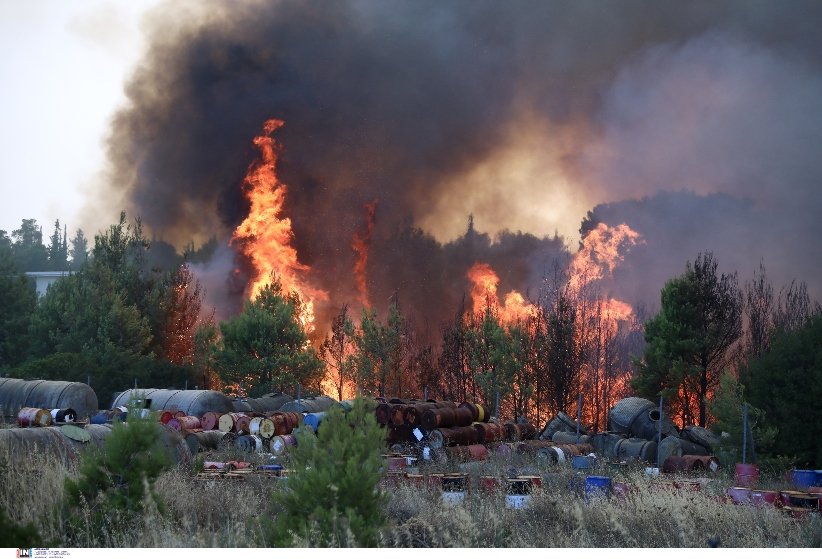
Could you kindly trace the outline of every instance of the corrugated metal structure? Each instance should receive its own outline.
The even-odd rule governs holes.
[[[76,411],[78,418],[88,417],[98,409],[98,400],[96,394],[90,386],[84,383],[61,381],[37,380],[27,380],[11,378],[0,378],[0,412],[6,417],[15,417],[22,408],[27,407],[49,409],[61,409],[70,408]]]
[[[269,393],[257,398],[251,398],[240,401],[246,404],[251,409],[245,410],[236,409],[238,401],[235,399],[235,411],[250,411],[258,413],[267,413],[280,410],[283,405],[294,400],[293,396],[282,393]]]
[[[131,389],[118,394],[110,408],[128,405],[130,400],[136,398],[143,398],[147,400],[151,400],[149,408],[154,411],[173,410],[179,410],[190,416],[202,417],[206,412],[213,412],[226,413],[235,411],[232,400],[226,395],[216,391],[206,390],[181,390],[159,389]]]

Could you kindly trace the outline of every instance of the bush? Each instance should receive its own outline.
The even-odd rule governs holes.
[[[384,505],[387,497],[377,488],[384,465],[381,454],[384,444],[384,433],[376,422],[374,414],[364,399],[357,398],[352,409],[346,416],[339,406],[329,411],[316,436],[302,431],[297,436],[298,444],[291,455],[291,467],[294,471],[287,479],[287,490],[274,495],[273,500],[278,513],[273,523],[263,523],[268,545],[283,547],[298,545],[374,547],[378,545],[380,530],[384,522]]]
[[[153,490],[153,482],[170,465],[171,460],[162,444],[162,430],[155,416],[141,417],[139,408],[130,402],[127,423],[115,422],[110,435],[99,452],[91,451],[83,455],[79,469],[78,479],[66,479],[67,504],[73,516],[72,521],[80,534],[85,525],[89,536],[94,539],[109,527],[130,522],[143,516],[147,504],[162,511],[162,503]]]

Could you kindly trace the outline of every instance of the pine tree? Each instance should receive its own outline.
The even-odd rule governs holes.
[[[375,547],[379,542],[379,532],[384,522],[383,507],[386,497],[377,487],[384,464],[381,455],[384,445],[384,431],[377,425],[371,404],[361,397],[356,397],[352,410],[346,416],[340,406],[330,409],[316,436],[301,431],[297,436],[298,444],[292,452],[290,468],[295,472],[289,476],[287,488],[284,492],[275,494],[274,502],[279,511],[274,521],[263,521],[264,531],[267,535],[268,544],[280,547],[298,545]]]

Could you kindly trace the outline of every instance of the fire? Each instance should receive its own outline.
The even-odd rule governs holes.
[[[375,214],[378,202],[377,198],[370,203],[365,204],[366,214],[366,228],[364,232],[355,232],[352,239],[352,248],[357,254],[357,259],[354,269],[357,287],[361,303],[366,307],[370,307],[369,299],[367,290],[366,271],[366,267],[368,256],[368,252],[375,223]]]
[[[604,223],[599,223],[596,228],[589,232],[582,242],[583,246],[574,256],[571,262],[569,271],[570,279],[569,284],[572,289],[577,290],[590,283],[613,273],[614,268],[625,258],[622,252],[624,248],[636,245],[640,242],[640,235],[626,224],[621,224],[615,227],[611,227]]]
[[[314,302],[328,300],[328,292],[312,287],[305,279],[310,267],[299,262],[296,250],[292,245],[293,235],[291,220],[282,214],[288,187],[279,180],[276,172],[279,144],[270,136],[285,123],[280,120],[272,119],[265,122],[262,134],[254,138],[254,143],[260,151],[261,159],[251,164],[244,180],[244,191],[250,203],[249,215],[235,230],[231,240],[252,263],[254,274],[246,289],[247,297],[254,299],[265,285],[270,283],[274,275],[278,278],[285,293],[295,292],[302,302],[300,321],[306,332],[311,333],[314,328]]]
[[[497,291],[500,280],[498,276],[491,266],[486,263],[476,262],[467,273],[467,277],[472,283],[471,293],[474,314],[482,314],[487,307],[497,309],[502,320],[509,323],[524,319],[535,312],[536,308],[525,300],[521,294],[514,290],[505,295],[503,304],[501,306],[498,298]]]

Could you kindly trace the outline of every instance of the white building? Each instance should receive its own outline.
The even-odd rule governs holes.
[[[50,285],[62,277],[68,276],[72,273],[69,271],[43,271],[39,272],[26,272],[25,275],[35,280],[37,296],[41,297],[45,294],[48,287]]]

